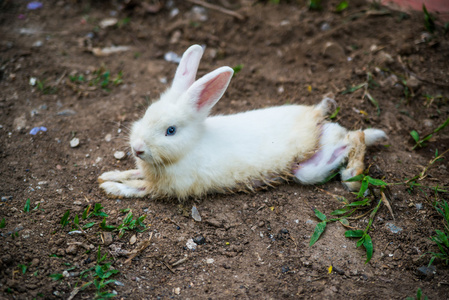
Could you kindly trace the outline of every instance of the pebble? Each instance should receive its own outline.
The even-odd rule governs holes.
[[[205,243],[206,241],[205,237],[201,235],[198,236],[193,239],[193,242],[197,244],[197,245],[201,245]]]
[[[20,223],[16,228],[15,226],[14,232],[17,232],[23,230],[24,228]]]
[[[331,28],[330,27],[329,23],[325,22],[321,25],[321,28],[320,26],[321,31],[327,31]]]
[[[106,142],[110,142],[112,139],[112,134],[108,133],[110,134],[108,134],[105,136],[105,140]]]
[[[113,240],[112,233],[110,232],[105,232],[103,233],[104,243],[105,245],[109,245],[112,244]]]
[[[188,239],[186,243],[186,247],[191,250],[195,250],[197,248],[197,244],[192,240],[194,239]]]
[[[2,196],[1,199],[2,202],[10,201],[14,198],[11,196]]]
[[[75,148],[79,146],[80,140],[77,138],[73,138],[70,142],[70,147]]]
[[[421,83],[415,76],[410,76],[408,80],[405,82],[407,82],[407,86],[413,89],[419,87]]]
[[[174,293],[177,295],[179,295],[181,290],[178,286],[177,288],[174,288]]]
[[[75,255],[77,252],[77,246],[75,245],[71,245],[64,251],[68,254]]]
[[[114,153],[114,157],[119,160],[121,160],[125,158],[126,157],[126,153],[123,151],[117,151]]]
[[[37,48],[41,47],[43,44],[44,43],[40,40],[36,41],[35,43],[33,43],[32,47]]]
[[[206,258],[206,263],[209,264],[213,264],[215,260],[212,258],[208,258],[207,260]]]
[[[116,280],[114,283],[115,285],[120,286],[125,286],[124,283],[121,282]]]
[[[344,50],[341,46],[336,43],[331,42],[327,42],[324,47],[323,52],[323,54],[324,56],[329,58],[334,61],[340,61],[347,58],[346,57]]]
[[[136,235],[134,235],[130,238],[129,242],[131,245],[135,244],[137,240],[137,239]]]
[[[71,116],[76,114],[77,113],[73,110],[69,109],[64,109],[66,110],[63,110],[57,113],[57,115],[62,116]]]
[[[13,122],[13,126],[18,132],[26,127],[26,119],[25,115],[22,115],[22,116],[15,118]]]
[[[395,225],[391,223],[386,223],[385,226],[393,233],[398,233],[402,231],[403,230],[402,228]]]
[[[435,266],[432,265],[428,267],[426,266],[419,267],[417,270],[418,276],[424,277],[427,279],[432,279],[436,273],[436,269]]]
[[[288,266],[282,266],[281,271],[282,273],[286,273],[290,270]]]
[[[34,267],[38,265],[39,265],[40,260],[38,258],[34,258],[31,263],[30,267]]]
[[[192,212],[191,210],[192,217],[195,221],[200,222],[202,221],[201,215],[199,213],[196,207],[197,206],[192,206]]]

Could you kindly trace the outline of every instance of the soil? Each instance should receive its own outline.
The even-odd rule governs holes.
[[[116,293],[118,299],[246,299],[308,298],[313,299],[401,299],[415,295],[418,288],[431,299],[449,299],[449,268],[438,259],[427,269],[431,253],[439,250],[428,238],[443,228],[442,218],[432,206],[434,200],[448,199],[448,193],[435,193],[424,187],[411,190],[403,185],[391,186],[388,195],[394,218],[384,204],[380,206],[369,233],[373,241],[374,253],[370,262],[365,264],[366,251],[343,233],[348,229],[339,223],[330,223],[316,244],[309,248],[310,238],[317,223],[313,207],[328,215],[342,206],[334,194],[356,202],[356,196],[345,190],[338,179],[319,186],[304,186],[291,183],[250,194],[219,194],[180,203],[174,200],[110,199],[98,188],[97,177],[104,171],[131,169],[135,165],[126,140],[130,125],[141,116],[149,103],[168,87],[177,65],[165,60],[163,55],[170,51],[180,55],[192,44],[207,45],[198,75],[202,76],[218,67],[244,65],[212,113],[226,114],[287,103],[312,104],[319,102],[324,94],[332,91],[341,109],[334,120],[351,129],[374,127],[385,130],[389,136],[388,144],[369,148],[366,158],[370,176],[395,184],[418,175],[435,155],[449,149],[449,132],[446,127],[423,146],[412,151],[414,143],[409,133],[414,129],[423,136],[440,126],[449,116],[449,42],[440,23],[434,36],[425,31],[422,12],[405,14],[359,1],[350,1],[348,8],[340,13],[334,12],[338,1],[323,1],[322,11],[309,11],[304,1],[216,1],[219,6],[240,13],[243,19],[212,9],[203,10],[189,1],[168,1],[161,7],[138,1],[45,1],[40,9],[27,10],[27,1],[0,1],[0,126],[0,219],[5,219],[5,227],[0,229],[0,299],[92,299],[97,291],[93,284],[82,290],[76,289],[92,279],[93,271],[81,272],[106,262],[120,273],[109,277],[118,281],[101,290]],[[127,230],[121,238],[117,231],[108,232],[100,228],[103,217],[80,218],[84,211],[101,203],[108,225],[119,226],[127,216],[123,209],[130,208],[135,217],[145,215],[146,231]],[[419,183],[428,186],[449,186],[447,159],[433,164]],[[380,197],[375,188],[371,205],[355,213],[361,218],[349,220],[352,228],[365,229],[372,209]],[[367,81],[368,76],[373,79],[366,91],[377,101],[380,112],[364,94],[364,88],[351,92],[344,91]],[[91,49],[129,45],[128,51],[102,56]],[[98,25],[106,18],[117,18],[118,24],[104,28]],[[73,223],[77,214],[81,226],[94,221],[95,226],[81,231]],[[203,219],[196,222],[190,214],[194,205]],[[129,252],[139,248],[144,249],[128,263]],[[127,157],[118,161],[114,156],[115,151],[124,151]],[[30,130],[41,125],[48,130],[32,135]],[[67,227],[60,224],[66,211],[70,211]],[[190,238],[199,243],[194,251],[188,248]],[[107,259],[98,264],[97,247]],[[73,149],[69,142],[76,136],[80,144]],[[65,274],[61,280],[51,279],[50,274]],[[28,198],[30,203],[29,212],[24,211]]]

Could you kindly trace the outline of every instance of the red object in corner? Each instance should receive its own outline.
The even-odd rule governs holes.
[[[422,11],[423,4],[425,5],[427,10],[432,13],[436,15],[440,20],[445,21],[449,21],[449,0],[383,0],[380,2],[384,5],[404,11],[414,10],[418,11]]]

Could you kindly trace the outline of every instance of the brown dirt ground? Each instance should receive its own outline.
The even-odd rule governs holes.
[[[278,5],[264,2],[222,0],[216,3],[245,15],[244,21],[207,8],[207,20],[198,20],[191,2],[176,1],[154,13],[145,12],[138,0],[127,5],[120,1],[45,1],[43,9],[26,10],[27,1],[0,1],[0,158],[0,195],[0,218],[6,218],[6,227],[0,230],[0,299],[68,299],[73,290],[90,279],[72,275],[56,282],[48,276],[74,267],[74,275],[95,265],[97,252],[84,249],[100,247],[120,273],[113,277],[123,285],[110,284],[105,290],[115,291],[120,299],[203,299],[257,298],[366,299],[400,299],[415,295],[419,286],[430,299],[449,299],[449,268],[435,261],[436,274],[424,275],[417,270],[429,262],[430,256],[422,254],[438,250],[429,239],[436,229],[442,229],[441,218],[432,207],[433,193],[426,189],[409,191],[403,186],[392,187],[390,200],[396,219],[382,206],[376,216],[370,233],[374,244],[374,258],[366,265],[364,249],[355,247],[355,241],[344,237],[345,228],[341,224],[331,223],[319,241],[312,248],[307,245],[317,220],[312,211],[312,206],[327,214],[342,206],[329,192],[355,200],[337,179],[319,187],[284,184],[276,188],[251,194],[212,195],[200,201],[196,199],[180,204],[174,201],[150,201],[146,199],[110,199],[100,192],[96,179],[102,172],[115,169],[125,170],[133,167],[133,159],[116,160],[113,155],[116,150],[128,151],[127,136],[129,125],[140,116],[149,102],[156,99],[173,76],[177,64],[164,61],[164,53],[171,51],[180,54],[190,45],[196,43],[208,46],[199,70],[200,76],[222,65],[244,65],[213,112],[225,114],[286,103],[316,104],[326,92],[333,92],[341,108],[336,121],[349,128],[377,127],[385,130],[390,137],[389,146],[370,147],[366,159],[372,177],[398,182],[418,174],[439,149],[440,153],[449,148],[449,131],[445,129],[422,149],[413,150],[409,132],[414,129],[422,134],[431,132],[449,116],[449,43],[441,28],[432,40],[426,40],[422,13],[407,15],[382,8],[375,10],[363,1],[351,1],[349,8],[342,13],[333,12],[338,1],[324,1],[323,12],[308,11],[304,2],[283,2]],[[68,209],[71,219],[93,203],[102,203],[109,224],[119,224],[126,215],[119,210],[129,208],[138,216],[145,214],[149,230],[142,233],[128,232],[120,239],[115,231],[108,242],[98,225],[102,217],[91,218],[98,223],[83,234],[69,234],[71,225],[61,228],[60,220]],[[109,86],[109,91],[86,83],[72,83],[68,76],[83,75],[87,78],[102,66],[114,76],[123,71],[123,84]],[[365,82],[369,71],[380,85],[368,90],[380,105],[380,116],[361,90],[346,94],[340,93],[348,87]],[[434,164],[421,184],[449,185],[447,161]],[[128,265],[125,256],[117,256],[117,249],[132,251],[151,234],[152,238],[149,246]],[[89,47],[130,46],[132,50],[102,57],[85,50]],[[113,15],[119,20],[130,19],[120,26],[101,28],[98,22]],[[405,98],[403,86],[391,80],[391,73],[407,80],[412,96]],[[206,242],[193,251],[186,248],[187,239],[204,236]],[[95,291],[92,286],[76,294],[75,299],[93,299]],[[196,205],[204,221],[196,222],[188,215],[192,205]],[[367,217],[351,221],[351,227],[366,228]],[[35,126],[45,126],[49,130],[33,136],[28,133]],[[69,143],[74,135],[80,139],[79,147],[71,148]],[[44,83],[43,89],[29,84],[33,77]],[[393,234],[387,224],[398,226],[403,230]],[[23,212],[27,198],[31,203],[31,212]],[[28,266],[25,275],[19,270],[19,264]],[[175,16],[169,15],[175,6],[180,12]],[[439,194],[439,199],[448,199],[448,194]],[[138,239],[134,245],[131,241],[133,235]],[[178,266],[169,266],[185,258]],[[113,140],[104,140],[109,133]]]

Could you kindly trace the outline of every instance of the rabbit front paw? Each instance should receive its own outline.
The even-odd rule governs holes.
[[[111,171],[103,173],[97,180],[101,183],[109,181],[116,182],[121,182],[129,180],[135,180],[142,179],[144,178],[140,170],[136,169],[132,170],[122,171]]]
[[[100,188],[103,189],[106,194],[120,198],[124,197],[125,198],[129,198],[136,197],[140,198],[145,196],[148,194],[147,187],[147,183],[142,180],[130,180],[122,182],[107,181],[100,184]]]

